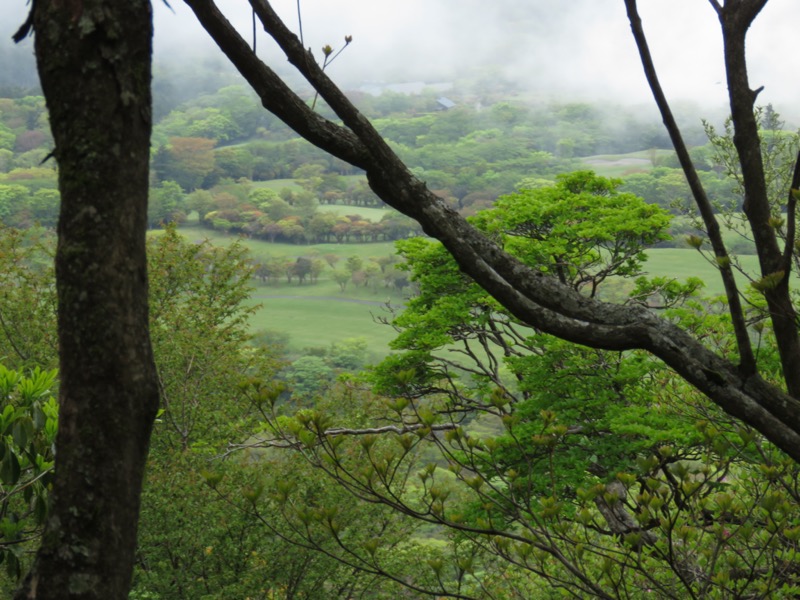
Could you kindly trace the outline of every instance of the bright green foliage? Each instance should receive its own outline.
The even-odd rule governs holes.
[[[420,523],[404,518],[389,507],[378,504],[354,502],[351,494],[362,492],[361,477],[366,477],[376,489],[408,490],[415,495],[416,475],[407,469],[397,469],[404,458],[411,457],[415,444],[404,437],[398,445],[398,438],[352,433],[380,418],[384,408],[371,395],[344,385],[336,385],[310,409],[300,409],[292,418],[281,414],[283,406],[268,384],[252,381],[245,390],[267,420],[246,454],[249,462],[261,464],[260,485],[241,490],[241,500],[229,487],[227,494],[232,504],[249,505],[247,509],[269,532],[298,547],[269,555],[266,565],[273,561],[283,567],[273,576],[273,582],[285,581],[293,562],[303,560],[312,568],[325,565],[327,570],[315,589],[292,594],[291,583],[282,598],[370,598],[388,600],[405,596],[400,586],[409,586],[415,591],[443,589],[437,580],[441,575],[448,579],[451,572],[441,548],[451,545],[444,539],[428,539],[430,531],[420,530]],[[335,418],[347,423],[351,434],[333,435],[319,449],[327,456],[319,465],[316,460],[316,440]],[[350,472],[359,474],[342,486],[325,475],[344,476]],[[282,450],[298,440],[303,444],[303,455]],[[439,576],[427,567],[428,562],[443,565]],[[214,478],[209,478],[207,485],[223,486]],[[316,582],[297,578],[304,587]],[[312,561],[308,550],[316,551],[317,561]]]
[[[7,575],[13,580],[23,572],[22,563],[41,531],[48,510],[49,487],[53,472],[54,448],[58,417],[58,410],[53,391],[57,371],[46,371],[36,368],[27,373],[11,370],[0,364],[0,563],[4,564]]]
[[[303,356],[294,361],[290,367],[287,379],[293,391],[293,396],[298,399],[309,400],[320,393],[332,383],[334,375],[333,369],[327,365],[325,360],[318,356]]]
[[[631,277],[640,270],[646,248],[669,237],[666,232],[671,217],[665,211],[631,194],[617,192],[623,181],[598,177],[587,170],[557,177],[556,185],[528,190],[499,198],[494,209],[479,213],[473,221],[479,228],[498,238],[509,252],[545,273],[558,277],[561,281],[593,296],[601,282],[611,276]]]
[[[794,163],[800,148],[800,131],[784,131],[784,123],[770,105],[766,107],[756,107],[755,118],[759,124],[762,158],[769,200],[777,216],[783,209],[791,182]],[[720,212],[725,224],[737,231],[744,232],[743,223],[744,218],[740,213],[744,197],[743,178],[733,139],[733,122],[729,117],[724,124],[724,133],[719,133],[710,123],[704,123],[705,129],[712,151],[711,159],[715,167],[724,172],[728,183],[733,182],[731,193],[719,202],[716,207]]]
[[[0,149],[9,150],[13,150],[16,136],[9,128],[2,123],[0,123]]]
[[[29,195],[29,191],[27,187],[16,184],[2,184],[0,187],[0,222],[5,221],[13,211],[15,206],[21,204],[26,201]]]
[[[541,588],[554,585],[580,597],[661,597],[666,598],[789,597],[799,582],[795,568],[800,517],[796,487],[800,471],[755,434],[724,415],[645,353],[600,351],[575,346],[523,326],[462,274],[441,245],[421,238],[397,244],[419,292],[392,323],[398,331],[393,354],[367,374],[367,380],[388,397],[380,423],[394,425],[393,433],[357,432],[348,421],[349,435],[335,435],[337,422],[327,412],[301,411],[292,420],[273,418],[271,422],[315,464],[356,495],[448,532],[454,545],[427,563],[438,582],[428,592],[474,598],[557,597]],[[475,221],[520,258],[589,295],[601,294],[612,279],[628,278],[631,296],[620,300],[661,309],[722,354],[731,353],[730,323],[721,304],[695,297],[702,284],[643,278],[640,272],[645,245],[663,239],[668,220],[663,211],[616,191],[616,183],[579,172],[547,187],[503,198],[495,209],[476,216]],[[778,365],[765,333],[761,361]],[[418,473],[414,487],[399,474]],[[412,576],[406,584],[422,584]]]

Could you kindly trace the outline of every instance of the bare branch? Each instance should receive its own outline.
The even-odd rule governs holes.
[[[637,45],[646,77],[686,178],[707,231],[717,262],[724,286],[740,355],[740,366],[743,372],[749,374],[756,374],[756,363],[749,337],[737,287],[719,224],[714,213],[714,209],[706,194],[659,81],[643,29],[641,19],[638,13],[636,0],[626,0],[625,3],[634,38]]]
[[[389,425],[381,427],[356,429],[348,428],[336,428],[328,429],[319,434],[320,438],[343,436],[357,436],[391,434],[400,435],[417,432],[422,429],[428,428],[432,431],[446,431],[455,429],[459,426],[454,423],[449,423],[427,426],[417,423],[400,426]],[[228,450],[215,458],[224,458],[236,452],[248,449],[273,447],[278,448],[300,448],[303,444],[296,440],[285,438],[277,438],[273,439],[260,440],[243,444],[228,444]]]

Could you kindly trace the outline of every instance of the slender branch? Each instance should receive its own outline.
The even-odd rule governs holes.
[[[355,436],[390,434],[401,435],[418,431],[424,428],[428,428],[432,431],[444,431],[456,429],[458,424],[450,423],[427,426],[421,424],[409,424],[401,426],[390,425],[381,427],[357,429],[345,428],[336,428],[328,429],[320,433],[318,437]],[[229,444],[227,451],[215,458],[224,458],[238,451],[246,449],[274,447],[279,448],[294,448],[301,447],[302,443],[296,440],[284,438],[260,440],[243,444]]]
[[[705,226],[716,258],[716,262],[722,278],[740,356],[740,367],[745,374],[756,374],[757,368],[736,283],[730,261],[714,211],[698,175],[671,109],[658,79],[653,61],[638,12],[636,0],[625,0],[629,20],[647,80],[667,130]]]
[[[787,230],[783,258],[783,263],[784,271],[788,274],[791,270],[792,262],[792,258],[795,252],[796,222],[796,207],[797,201],[796,194],[800,194],[800,151],[798,151],[787,200]]]
[[[297,8],[298,27],[300,38],[301,45],[305,46],[304,45],[303,27],[302,20],[301,4],[300,0],[297,0],[296,4]]]

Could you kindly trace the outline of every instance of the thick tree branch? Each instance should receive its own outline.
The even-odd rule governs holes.
[[[327,150],[339,158],[359,168],[365,169],[364,148],[350,131],[325,119],[315,112],[280,79],[274,71],[264,64],[211,0],[185,0],[186,4],[192,9],[202,25],[259,96],[264,107],[279,118],[300,135],[312,143]]]
[[[294,99],[289,125],[311,142],[340,158],[356,157],[359,161],[352,163],[365,169],[370,186],[383,201],[420,223],[427,234],[440,240],[456,259],[460,268],[491,294],[522,322],[563,339],[593,347],[613,350],[644,349],[653,353],[730,414],[750,424],[783,450],[800,462],[800,403],[777,388],[715,354],[683,330],[643,308],[608,304],[589,298],[515,260],[482,235],[415,178],[369,123],[327,76],[290,31],[283,25],[265,0],[251,1],[267,32],[277,41],[288,57],[342,120],[348,130],[339,130],[339,135],[319,135],[316,125],[327,131],[330,125],[312,112],[314,129],[304,122],[296,123],[300,115],[307,115]],[[236,43],[233,34],[211,0],[185,0],[217,43],[251,83],[265,105],[282,107],[295,97],[266,67],[255,67],[256,57],[246,43]]]

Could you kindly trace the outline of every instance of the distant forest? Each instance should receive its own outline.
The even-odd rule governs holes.
[[[416,224],[391,210],[377,223],[361,217],[356,209],[349,215],[325,210],[326,204],[378,207],[383,204],[369,189],[358,170],[301,140],[265,109],[238,77],[211,60],[197,62],[198,69],[177,71],[167,66],[156,67],[154,86],[155,126],[152,151],[152,189],[149,216],[152,228],[196,217],[203,227],[275,241],[303,243],[392,241],[420,232]],[[446,90],[417,84],[421,93],[350,91],[350,96],[421,179],[465,216],[491,206],[498,197],[522,189],[550,184],[557,174],[588,168],[624,179],[623,189],[679,214],[687,211],[689,191],[662,126],[652,112],[615,105],[550,100],[523,93],[508,82],[484,79],[452,82]],[[55,225],[59,203],[53,162],[47,160],[52,147],[44,101],[29,74],[16,76],[24,60],[12,67],[9,53],[0,54],[0,73],[0,219],[9,226]],[[713,202],[731,211],[732,185],[709,137],[702,123],[683,123],[693,157]],[[762,114],[765,129],[780,131],[785,126],[770,106]],[[330,110],[320,101],[316,110],[331,119]]]

